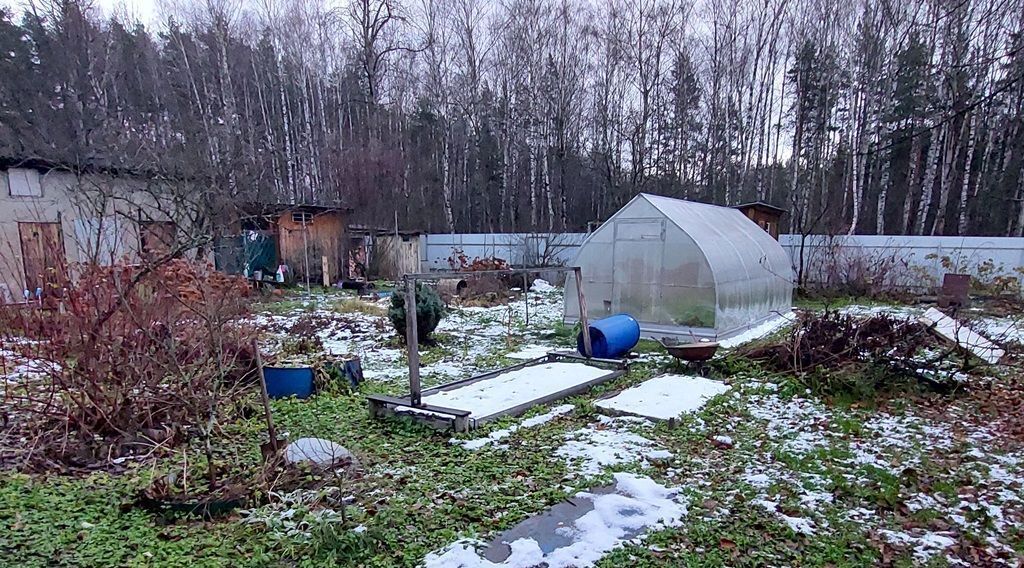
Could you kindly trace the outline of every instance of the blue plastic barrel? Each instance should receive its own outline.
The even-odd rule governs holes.
[[[638,322],[631,316],[627,314],[617,314],[589,323],[592,357],[614,359],[626,354],[638,343],[640,336],[640,328]],[[581,331],[577,338],[577,346],[579,353],[585,355],[583,336]]]
[[[307,398],[312,395],[314,386],[313,379],[313,370],[307,367],[303,368],[282,368],[264,367],[264,374],[268,396],[275,399],[293,396],[302,399]]]

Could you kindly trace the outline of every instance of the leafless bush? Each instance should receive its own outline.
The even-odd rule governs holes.
[[[808,260],[802,289],[805,293],[814,296],[836,297],[843,296],[871,297],[876,298],[882,297],[891,298],[932,289],[936,284],[934,278],[915,265],[898,248],[886,248],[870,251],[844,246],[841,239],[829,238]]]
[[[155,268],[121,266],[84,268],[78,280],[64,294],[58,310],[5,306],[0,313],[0,348],[40,362],[38,378],[6,385],[5,404],[15,418],[0,438],[0,463],[15,460],[17,465],[38,466],[87,464],[164,447],[198,436],[211,454],[210,441],[216,430],[221,402],[234,397],[252,370],[254,330],[239,320],[248,313],[245,281],[216,272],[209,265],[173,260]]]

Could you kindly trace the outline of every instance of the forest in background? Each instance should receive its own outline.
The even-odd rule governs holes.
[[[203,180],[204,191],[223,201],[267,201],[348,205],[363,223],[439,232],[546,231],[578,230],[605,218],[640,191],[723,204],[763,200],[788,210],[784,223],[791,232],[845,234],[1023,235],[1024,231],[1024,0],[340,0],[330,3],[307,0],[216,0],[166,7],[154,30],[128,18],[103,16],[85,0],[34,0],[16,8],[0,8],[0,157],[45,159],[75,167],[102,167]]]

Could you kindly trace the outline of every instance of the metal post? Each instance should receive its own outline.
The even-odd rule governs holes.
[[[311,296],[309,273],[309,261],[308,236],[308,229],[306,223],[305,213],[303,213],[302,229],[304,250],[304,261],[305,281],[307,296],[307,301]]]
[[[421,390],[418,345],[416,287],[416,279],[406,276],[405,283],[406,343],[407,343],[410,387],[410,400],[413,407],[421,406]]]
[[[592,347],[587,314],[587,309],[583,289],[581,271],[581,267],[574,267],[573,271],[576,284],[580,315],[579,320],[582,328],[582,332],[584,343],[584,355],[587,357],[592,357]]]
[[[529,301],[528,294],[529,290],[528,281],[528,276],[525,272],[523,275],[523,282],[524,288],[523,288],[525,311],[525,325],[529,327]]]

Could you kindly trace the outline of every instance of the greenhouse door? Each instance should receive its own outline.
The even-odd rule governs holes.
[[[665,232],[665,220],[622,220],[615,222],[615,235],[613,253],[612,313],[628,313],[641,322],[659,322],[661,277],[664,250]]]

